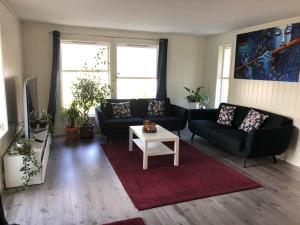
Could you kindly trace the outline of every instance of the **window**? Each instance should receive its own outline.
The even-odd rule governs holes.
[[[67,108],[73,100],[72,89],[72,83],[76,81],[77,78],[84,76],[99,76],[104,83],[109,84],[109,44],[105,43],[97,43],[93,44],[89,43],[63,42],[62,45],[62,76],[61,80],[62,100],[62,105]],[[93,109],[91,109],[91,114],[93,114]]]
[[[153,98],[156,96],[157,82],[156,77],[157,69],[158,49],[157,45],[144,46],[134,45],[125,45],[119,44],[117,47],[117,75],[116,80],[117,98]]]
[[[2,59],[2,49],[1,42],[2,44],[1,37],[1,31],[0,33],[0,116],[0,138],[2,138],[4,136],[8,129],[7,114],[6,98],[5,89],[4,77]]]
[[[215,102],[215,107],[218,107],[221,102],[227,102],[228,98],[229,88],[230,70],[231,60],[231,52],[232,48],[228,45],[224,45],[219,47],[218,73],[217,76]]]

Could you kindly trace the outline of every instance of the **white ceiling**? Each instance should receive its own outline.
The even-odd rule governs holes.
[[[59,24],[92,27],[107,28],[128,30],[147,31],[170,33],[188,33],[205,35],[219,33],[282,19],[300,15],[300,0],[194,0],[5,0],[21,19],[27,21],[35,21]]]

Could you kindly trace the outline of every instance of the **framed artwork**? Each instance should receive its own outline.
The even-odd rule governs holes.
[[[237,35],[236,44],[236,52],[234,74],[235,79],[269,80],[277,81],[298,82],[300,69],[300,23],[296,23],[294,24],[289,24],[252,32]]]

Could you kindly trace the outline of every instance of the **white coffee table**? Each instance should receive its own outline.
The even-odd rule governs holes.
[[[143,169],[147,170],[148,166],[148,157],[151,156],[163,155],[174,154],[174,166],[179,166],[179,137],[162,127],[156,124],[157,129],[157,133],[143,133],[143,125],[140,126],[129,126],[129,151],[132,151],[133,141],[143,152]],[[170,141],[174,142],[174,150],[171,149],[162,143],[162,142]],[[134,133],[138,138],[134,139],[132,138]]]

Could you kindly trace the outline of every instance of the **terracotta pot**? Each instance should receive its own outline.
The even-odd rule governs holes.
[[[76,127],[72,128],[68,127],[65,128],[66,134],[66,141],[69,142],[77,142],[78,140],[78,128]]]
[[[83,139],[88,139],[93,138],[94,134],[93,130],[94,126],[95,125],[91,124],[89,125],[81,126],[79,129],[79,137]]]

